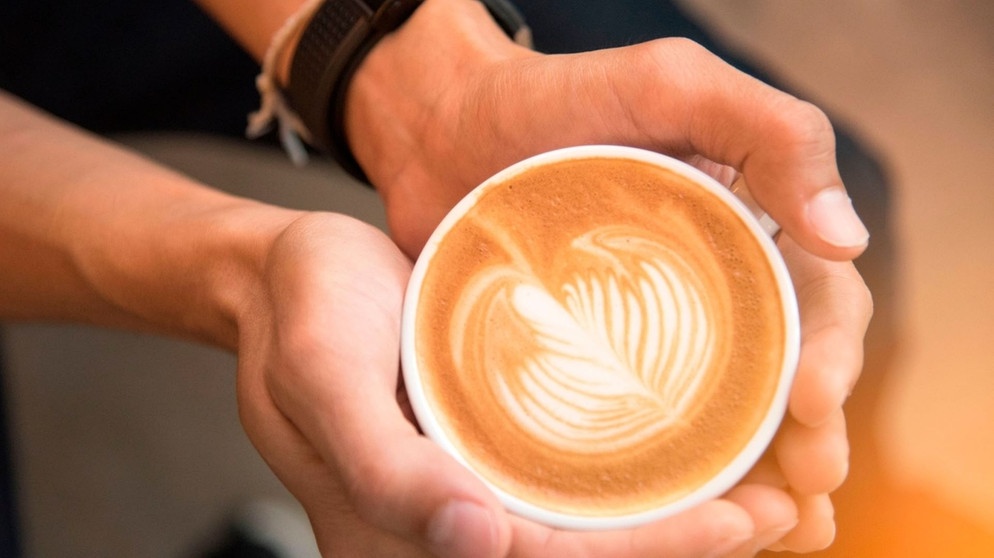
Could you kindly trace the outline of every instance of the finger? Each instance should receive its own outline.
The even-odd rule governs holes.
[[[539,151],[583,143],[620,143],[661,151],[687,160],[697,156],[741,170],[758,204],[808,251],[833,260],[851,260],[862,252],[868,243],[868,231],[855,213],[837,169],[833,128],[825,114],[814,106],[778,90],[738,70],[689,39],[669,38],[626,47],[567,56],[550,57],[501,67],[505,71],[494,80],[504,88],[505,82],[541,84],[508,104],[506,96],[498,96],[490,112],[503,114],[501,121],[530,123],[527,141],[511,141],[495,162],[505,164]]]
[[[744,548],[751,550],[754,530],[750,515],[736,504],[723,500],[715,500],[669,518],[630,530],[581,532],[556,530],[518,518],[512,518],[514,535],[510,556],[520,558],[545,558],[551,556],[595,556],[605,558],[621,558],[665,555],[669,558],[697,558],[701,556],[724,556],[739,552]]]
[[[836,530],[833,505],[827,494],[806,496],[794,496],[798,506],[799,520],[797,527],[781,539],[779,543],[771,544],[771,550],[786,550],[798,553],[806,553],[825,549],[834,541]]]
[[[300,432],[273,404],[266,394],[249,394],[252,388],[243,389],[243,397],[255,397],[252,405],[241,405],[243,422],[250,437],[273,471],[306,510],[316,541],[323,555],[395,558],[423,558],[429,555],[424,549],[398,536],[371,525],[358,516],[348,500],[346,490],[335,473],[321,458]]]
[[[724,498],[737,504],[747,511],[753,520],[755,533],[753,541],[753,550],[757,552],[780,540],[797,526],[799,517],[797,506],[789,494],[782,490],[759,484],[741,484],[726,494]]]
[[[854,211],[837,169],[833,128],[825,114],[814,106],[773,88],[735,69],[699,45],[683,39],[666,39],[631,47],[629,62],[643,71],[627,73],[632,79],[614,85],[613,90],[620,91],[624,102],[641,122],[634,129],[633,136],[648,131],[665,147],[682,147],[689,154],[699,153],[711,160],[735,167],[744,174],[753,196],[762,208],[808,251],[833,260],[850,260],[862,252],[868,243],[868,232]]]
[[[340,398],[312,399],[313,411],[298,413],[295,420],[325,459],[333,462],[342,478],[351,504],[362,519],[377,527],[409,539],[415,539],[438,556],[498,556],[505,552],[508,542],[509,530],[498,502],[480,482],[434,444],[419,435],[394,400],[395,389],[376,378],[376,374],[369,370],[353,376],[347,386],[329,383],[329,390],[348,395],[350,402],[343,405]],[[336,412],[320,412],[336,405]]]
[[[760,484],[785,490],[788,488],[788,483],[781,470],[774,451],[771,447],[763,454],[759,460],[741,481],[741,484]]]
[[[419,435],[397,403],[399,328],[402,295],[410,266],[383,234],[368,231],[342,244],[344,250],[362,250],[341,256],[351,264],[348,270],[315,271],[280,277],[280,287],[292,292],[323,293],[320,306],[300,308],[280,323],[279,338],[284,369],[268,378],[270,393],[280,409],[341,478],[349,502],[360,518],[373,526],[419,544],[439,556],[498,556],[506,552],[511,531],[502,508],[488,488],[436,445]]]
[[[816,427],[807,427],[788,417],[784,422],[774,442],[775,451],[782,472],[792,489],[802,494],[829,493],[838,488],[847,477],[849,466],[849,449],[844,414],[839,408],[828,421]]]
[[[872,313],[872,297],[852,263],[827,261],[808,254],[789,238],[781,237],[779,244],[793,281],[799,305],[801,324],[801,349],[797,372],[790,400],[790,413],[800,422],[808,426],[815,426],[829,419],[842,405],[856,383],[863,364],[863,341]]]
[[[851,259],[863,251],[868,243],[868,232],[855,212],[837,169],[833,128],[826,115],[816,107],[766,85],[743,73],[737,71],[706,51],[684,46],[691,56],[682,58],[697,70],[681,82],[685,98],[690,100],[686,132],[693,149],[712,159],[735,167],[743,173],[752,195],[764,210],[809,251],[827,258],[842,260]]]
[[[374,370],[355,368],[352,362],[349,370],[360,370],[346,386],[330,380],[325,387],[329,393],[345,394],[349,401],[344,403],[341,397],[310,395],[306,406],[290,402],[280,407],[289,408],[294,421],[326,461],[332,464],[341,476],[351,505],[363,520],[381,529],[419,542],[438,556],[498,556],[507,550],[509,530],[498,502],[485,486],[437,446],[418,434],[395,401],[395,387],[383,381]]]

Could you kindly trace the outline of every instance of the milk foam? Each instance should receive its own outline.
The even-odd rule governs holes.
[[[765,416],[779,380],[786,326],[776,279],[761,246],[736,213],[688,179],[654,166],[630,161],[592,158],[535,167],[487,190],[441,240],[421,283],[415,332],[418,376],[438,422],[430,429],[454,447],[476,473],[505,492],[551,510],[600,517],[635,513],[670,503],[714,478],[745,446]]]
[[[713,325],[719,310],[690,265],[679,254],[654,240],[650,232],[627,226],[600,227],[574,240],[567,257],[574,274],[562,285],[546,285],[510,263],[481,271],[454,308],[454,315],[484,325],[476,336],[465,336],[466,327],[453,327],[453,355],[471,355],[486,371],[488,386],[523,431],[558,450],[590,454],[609,453],[635,446],[682,420],[701,393],[714,355]],[[512,343],[508,343],[508,329],[516,330]]]

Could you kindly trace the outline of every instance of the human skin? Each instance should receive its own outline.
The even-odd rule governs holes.
[[[262,456],[307,511],[320,547],[328,555],[399,556],[739,556],[767,547],[806,551],[826,546],[835,534],[829,493],[844,480],[849,456],[841,405],[857,379],[862,362],[862,340],[872,309],[869,294],[850,262],[866,245],[865,231],[851,212],[835,167],[831,128],[821,111],[742,75],[687,40],[664,40],[624,49],[566,56],[543,56],[510,44],[476,1],[428,0],[406,24],[375,47],[355,76],[347,101],[347,131],[353,150],[385,201],[392,237],[340,214],[292,211],[218,192],[106,142],[48,118],[7,96],[0,96],[0,223],[0,316],[12,319],[68,320],[193,338],[238,354],[237,396],[243,425]],[[802,318],[802,352],[788,417],[771,449],[751,474],[724,497],[669,519],[628,531],[586,533],[552,530],[507,514],[479,481],[417,432],[398,378],[399,311],[412,259],[444,212],[474,184],[507,164],[536,152],[577,143],[621,143],[654,149],[689,160],[727,182],[742,171],[757,201],[785,227],[779,242],[795,282]],[[257,57],[298,0],[202,0],[202,4]],[[830,191],[828,207],[812,201]]]

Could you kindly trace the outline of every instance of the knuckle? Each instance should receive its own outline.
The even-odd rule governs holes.
[[[711,66],[718,60],[716,56],[703,46],[689,38],[679,37],[669,37],[636,45],[631,52],[635,53],[639,60],[656,68],[671,68],[675,65],[691,68],[697,71]]]
[[[867,324],[873,315],[875,307],[873,294],[868,285],[860,277],[857,297],[859,302],[858,306],[865,309],[865,321]]]
[[[780,142],[785,149],[797,152],[805,156],[820,155],[827,153],[834,153],[835,144],[834,135],[834,128],[827,114],[814,104],[783,94],[779,103],[774,106],[772,124],[774,128],[772,137]]]
[[[674,50],[685,56],[693,58],[695,57],[712,56],[707,49],[697,42],[691,39],[683,37],[672,37],[659,40],[660,44],[664,44],[669,48]]]
[[[847,333],[851,334],[855,333],[864,334],[873,312],[873,295],[866,283],[850,262],[833,266],[825,272],[795,285],[797,295],[799,300],[807,301],[811,308],[834,308],[833,320],[825,322],[829,324],[842,326]],[[844,300],[845,304],[837,303]]]
[[[789,128],[798,138],[820,137],[833,132],[833,127],[827,114],[815,105],[807,101],[792,98],[784,109],[782,113]]]
[[[395,494],[395,480],[396,476],[389,466],[382,463],[365,461],[367,462],[353,464],[350,473],[344,480],[344,487],[348,498],[359,516],[369,521],[376,521],[382,510],[380,509],[384,502],[390,501],[390,497]]]
[[[319,351],[319,342],[311,329],[297,325],[287,324],[281,328],[277,342],[277,350],[275,373],[269,374],[267,378],[270,390],[276,394],[284,394],[296,388],[305,388],[309,385],[311,380],[310,375],[315,374],[313,368],[307,365]]]

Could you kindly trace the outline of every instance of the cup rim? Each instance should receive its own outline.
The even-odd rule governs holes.
[[[740,481],[760,458],[772,441],[786,412],[790,391],[796,372],[800,349],[800,324],[795,290],[779,249],[755,216],[738,197],[710,176],[689,164],[669,156],[639,148],[615,145],[584,145],[551,150],[522,160],[498,172],[471,190],[446,214],[427,241],[413,268],[404,299],[401,328],[401,368],[409,401],[423,433],[481,480],[511,513],[552,527],[576,530],[602,530],[630,528],[674,515],[722,495]],[[430,263],[444,238],[481,196],[494,186],[539,165],[588,158],[607,158],[633,160],[657,165],[683,176],[707,189],[729,205],[751,232],[764,251],[777,283],[785,325],[783,362],[775,392],[767,412],[747,444],[718,474],[685,495],[654,508],[628,514],[603,516],[574,514],[548,509],[506,492],[477,471],[461,453],[437,418],[421,380],[414,333],[422,284]]]

